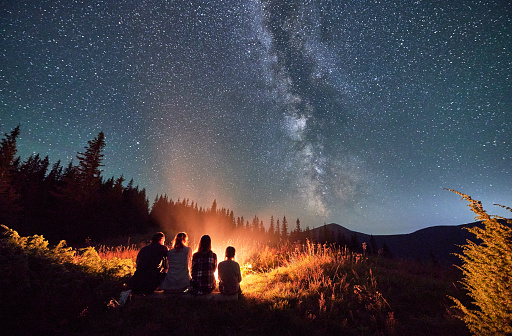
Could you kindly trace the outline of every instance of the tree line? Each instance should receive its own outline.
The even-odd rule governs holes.
[[[133,179],[126,186],[124,177],[103,179],[101,172],[105,142],[103,131],[87,144],[84,151],[77,154],[77,165],[72,161],[64,167],[60,160],[50,166],[49,156],[43,158],[38,154],[33,154],[24,161],[17,155],[16,140],[20,133],[20,126],[18,126],[0,141],[0,210],[0,223],[16,229],[24,234],[42,234],[51,241],[66,240],[73,243],[83,242],[89,237],[100,240],[128,234],[145,233],[152,225],[148,210],[148,202],[145,190],[133,185]]]
[[[304,240],[309,230],[301,230],[299,218],[296,220],[294,228],[290,230],[290,225],[286,217],[275,219],[272,215],[268,226],[256,215],[250,220],[241,216],[235,217],[233,211],[225,208],[218,208],[215,199],[209,208],[203,208],[193,201],[186,199],[174,201],[165,195],[157,195],[151,207],[145,189],[134,185],[133,179],[126,184],[124,176],[105,178],[102,175],[105,141],[105,136],[102,131],[84,147],[84,151],[76,154],[77,163],[70,162],[64,166],[60,160],[51,165],[48,156],[44,157],[34,153],[24,160],[17,156],[16,142],[20,132],[19,124],[10,133],[6,133],[0,143],[0,223],[13,228],[25,235],[42,234],[52,243],[64,239],[71,243],[78,244],[90,239],[97,242],[133,235],[142,235],[155,230],[161,230],[171,236],[180,231],[187,231],[191,236],[214,232],[216,238],[250,238],[276,242],[282,240]]]

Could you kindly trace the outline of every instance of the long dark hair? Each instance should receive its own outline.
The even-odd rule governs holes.
[[[187,234],[184,232],[179,232],[175,237],[172,244],[172,248],[179,250],[180,250],[184,247],[187,246]]]
[[[202,253],[211,251],[211,239],[209,235],[203,235],[200,240],[199,246],[197,252]]]

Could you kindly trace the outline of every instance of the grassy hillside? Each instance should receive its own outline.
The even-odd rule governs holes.
[[[238,260],[244,266],[243,295],[238,302],[211,302],[177,299],[156,299],[148,297],[135,297],[125,306],[118,306],[115,300],[122,289],[123,274],[120,270],[127,270],[137,250],[125,248],[123,254],[126,259],[112,258],[112,250],[103,252],[101,260],[94,258],[88,261],[70,250],[56,249],[28,243],[34,240],[30,238],[25,240],[2,239],[0,253],[2,287],[1,312],[11,312],[2,321],[0,327],[11,335],[49,334],[76,335],[258,335],[325,335],[329,334],[360,335],[469,335],[468,330],[451,309],[447,295],[465,300],[457,282],[460,276],[455,268],[372,257],[324,246],[311,244],[285,244],[278,246],[261,246],[251,249],[246,246],[237,246],[237,250],[243,251]],[[68,257],[58,257],[63,253]]]

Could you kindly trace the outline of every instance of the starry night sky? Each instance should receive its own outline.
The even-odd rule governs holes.
[[[427,226],[472,222],[473,214],[460,197],[442,188],[452,188],[481,200],[489,213],[512,217],[492,203],[512,206],[512,4],[508,1],[262,1],[256,0],[234,1],[130,0],[126,1],[18,0],[1,3],[0,72],[0,131],[5,134],[21,123],[18,152],[24,160],[32,153],[48,155],[51,163],[62,159],[64,166],[102,130],[106,137],[103,177],[123,176],[146,190],[151,203],[157,194],[166,194],[174,200],[188,198],[208,208],[215,198],[219,205],[249,219],[257,215],[268,225],[271,214],[276,218],[286,215],[292,227],[298,217],[303,228],[335,222],[353,230],[373,234],[409,233]]]

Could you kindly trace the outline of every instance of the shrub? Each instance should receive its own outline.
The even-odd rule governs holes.
[[[463,273],[462,283],[467,290],[470,297],[474,300],[473,307],[466,306],[457,299],[452,298],[456,305],[463,313],[462,318],[472,333],[476,335],[512,335],[512,228],[499,222],[500,217],[487,214],[480,201],[474,200],[470,196],[448,189],[461,196],[465,200],[469,202],[469,206],[476,215],[475,219],[484,222],[484,228],[477,227],[467,228],[481,242],[478,244],[469,240],[463,247],[463,253],[458,255],[463,263],[460,268]],[[511,208],[500,206],[510,211]]]
[[[10,335],[30,335],[37,330],[37,334],[69,334],[82,323],[93,320],[104,312],[112,298],[117,296],[123,287],[119,277],[131,273],[133,266],[133,260],[102,260],[92,247],[77,253],[63,241],[52,248],[42,236],[21,237],[17,232],[2,225],[3,233],[0,238],[0,309],[3,313],[0,323],[0,330],[5,331]],[[38,326],[34,329],[26,326]]]
[[[75,259],[75,263],[82,266],[91,273],[106,275],[116,277],[126,277],[130,276],[134,273],[135,267],[134,263],[132,259],[122,259],[115,257],[108,259],[101,258],[99,254],[94,247],[88,247],[81,250]]]

